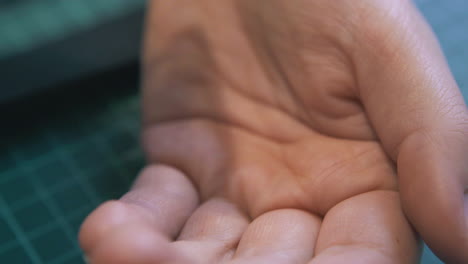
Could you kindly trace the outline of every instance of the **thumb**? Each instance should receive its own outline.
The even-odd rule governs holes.
[[[366,8],[371,9],[369,20],[374,22],[360,25],[360,49],[353,55],[358,79],[360,96],[369,118],[386,151],[397,164],[400,190],[403,206],[409,219],[429,246],[440,258],[449,263],[468,263],[468,197],[467,193],[468,179],[468,111],[462,96],[451,74],[437,41],[429,27],[417,10],[410,1],[373,1],[374,5]]]

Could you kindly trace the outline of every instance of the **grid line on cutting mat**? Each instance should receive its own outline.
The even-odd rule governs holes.
[[[59,230],[63,232],[68,240],[73,244],[75,243],[76,239],[75,235],[73,233],[72,228],[68,222],[65,219],[59,208],[58,208],[54,199],[50,197],[50,193],[42,184],[36,177],[29,177],[30,181],[32,182],[37,194],[38,199],[45,205],[48,210],[52,215],[53,219],[57,221],[57,223],[60,228]],[[34,175],[34,171],[31,171],[28,166],[21,166],[23,173],[30,175]],[[16,154],[18,165],[24,162],[21,157]]]
[[[124,123],[135,124],[136,117],[138,103],[133,103],[114,111],[104,111],[101,121],[105,123],[97,129],[101,131],[84,135],[84,140],[79,134],[81,143],[85,142],[85,150],[89,153],[99,148],[108,161],[104,162],[111,167],[96,168],[92,167],[86,168],[79,165],[76,154],[82,144],[68,144],[56,136],[56,131],[52,128],[45,128],[40,130],[45,136],[39,140],[46,140],[47,149],[32,156],[20,149],[11,152],[17,164],[22,164],[18,168],[10,169],[2,175],[8,176],[0,181],[0,188],[10,188],[10,182],[18,177],[27,177],[27,183],[33,185],[33,192],[26,193],[24,197],[18,197],[13,200],[9,197],[9,202],[3,201],[3,216],[8,208],[10,212],[9,220],[16,225],[16,229],[7,227],[15,231],[16,239],[3,241],[0,237],[0,261],[5,256],[12,250],[17,254],[21,254],[24,248],[28,253],[29,263],[49,263],[53,264],[70,263],[83,263],[76,241],[77,228],[87,213],[101,201],[110,198],[116,198],[123,193],[122,188],[109,194],[97,190],[95,183],[89,183],[90,180],[100,179],[102,175],[95,173],[99,171],[110,172],[121,171],[123,178],[130,182],[135,173],[135,161],[139,168],[142,163],[142,157],[136,137],[138,126],[122,125]],[[26,232],[19,221],[15,212],[27,210],[30,206],[40,203],[51,213],[50,219],[57,222],[33,227],[33,231]],[[73,204],[78,206],[68,213],[69,209],[63,207],[59,208],[61,202],[57,196],[64,189],[70,189],[81,190],[87,198],[83,204],[77,204],[71,196],[65,205]],[[46,238],[54,236],[68,240],[70,246],[55,252],[45,247],[38,249],[39,244],[34,241],[42,241]],[[44,172],[39,172],[45,165],[47,168],[60,166],[64,168],[52,171],[55,173],[59,173],[66,169],[68,173],[60,176],[64,179],[52,185],[47,185],[43,180]],[[128,142],[124,142],[125,152],[113,152],[112,136],[123,134],[127,136],[118,138]],[[138,100],[136,95],[119,100],[124,101],[133,101]],[[74,122],[69,122],[69,129],[73,130]],[[103,184],[112,184],[108,177]],[[21,186],[13,185],[12,187],[21,188]],[[94,149],[97,144],[101,146]],[[51,252],[55,254],[51,258]],[[14,177],[9,175],[14,173]]]
[[[3,198],[0,193],[0,212],[2,216],[6,221],[10,229],[14,232],[16,237],[18,241],[24,249],[27,254],[29,258],[34,264],[38,264],[42,263],[38,254],[30,242],[28,238],[24,233],[21,228],[15,220],[13,214],[9,211],[7,203],[5,202]]]

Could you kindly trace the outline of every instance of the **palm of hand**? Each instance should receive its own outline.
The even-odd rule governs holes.
[[[340,40],[328,37],[336,33],[328,30],[344,31],[343,25],[334,24],[327,28],[302,29],[300,24],[310,24],[309,17],[290,22],[287,17],[296,17],[297,10],[282,10],[290,13],[278,18],[276,11],[271,14],[255,13],[261,19],[249,21],[250,17],[245,18],[246,28],[240,29],[223,24],[224,36],[214,29],[216,35],[194,30],[180,33],[155,68],[146,85],[155,85],[145,96],[149,100],[146,119],[149,125],[145,133],[145,145],[150,159],[182,169],[194,182],[204,203],[209,204],[221,197],[238,208],[249,220],[259,218],[250,229],[254,230],[273,217],[274,235],[287,232],[285,220],[289,218],[296,224],[303,227],[309,242],[316,239],[320,220],[330,209],[346,200],[346,206],[337,206],[336,213],[327,220],[319,248],[331,248],[335,244],[359,242],[351,238],[358,229],[380,224],[379,229],[391,229],[386,222],[372,220],[364,209],[369,206],[381,207],[375,213],[392,219],[398,227],[384,242],[399,259],[414,248],[414,244],[405,250],[391,244],[403,236],[406,245],[415,243],[410,234],[399,234],[410,231],[398,208],[398,199],[395,194],[378,190],[396,190],[396,179],[392,163],[387,157],[373,133],[356,93],[356,81],[347,51],[340,48]],[[235,243],[241,242],[236,258],[247,244],[256,247],[250,231],[234,239]],[[316,222],[300,217],[294,222],[295,211],[280,209],[299,209],[310,218],[317,217]],[[330,230],[347,216],[352,226],[342,229]],[[334,19],[313,13],[309,15],[324,25]],[[346,211],[349,206],[363,209],[360,216],[350,217]],[[313,243],[305,248],[301,260],[311,258]],[[372,234],[367,234],[360,242],[372,244]],[[302,243],[306,238],[296,238],[294,242],[282,241],[277,243]],[[243,6],[254,14],[257,6]],[[331,239],[341,231],[342,239]],[[359,195],[366,193],[368,198],[360,200]],[[309,39],[296,39],[306,34]],[[271,19],[281,20],[280,25]],[[191,59],[189,65],[182,62]],[[249,256],[259,253],[249,252]],[[158,107],[151,111],[153,105]]]
[[[171,243],[162,238],[146,238],[145,243],[160,248],[157,254],[146,247],[124,244],[139,254],[124,250],[114,259],[109,252],[123,245],[110,243],[94,259],[123,263],[160,263],[170,262],[183,263],[358,263],[414,263],[418,257],[418,241],[400,208],[396,175],[394,164],[375,135],[373,127],[361,102],[355,59],[363,54],[362,35],[348,24],[366,22],[347,9],[358,11],[359,7],[327,2],[287,4],[272,0],[268,7],[260,1],[240,1],[236,4],[225,2],[209,9],[210,3],[184,6],[185,19],[171,23],[167,13],[158,12],[179,8],[177,2],[161,1],[153,6],[155,11],[148,23],[168,25],[156,34],[148,32],[144,87],[144,144],[150,163],[159,164],[145,170],[131,192],[122,199],[141,208],[115,209],[121,205],[110,204],[103,211],[118,215],[120,211],[145,211],[130,222],[127,227],[137,233],[142,232],[140,217],[155,222],[157,233],[175,240]],[[384,39],[378,33],[366,39],[383,46]],[[211,19],[226,22],[221,25],[211,24]],[[140,223],[140,230],[135,230],[135,222]],[[359,10],[361,17],[367,10]]]
[[[357,94],[356,81],[347,50],[343,50],[338,39],[326,39],[340,30],[344,31],[343,25],[333,25],[324,30],[319,27],[301,31],[300,24],[311,24],[306,17],[298,21],[281,20],[281,25],[276,25],[274,21],[259,21],[238,32],[224,24],[225,36],[216,32],[210,40],[206,33],[188,29],[174,38],[155,67],[150,67],[146,85],[153,86],[146,91],[146,116],[145,145],[150,158],[157,162],[174,165],[190,175],[201,192],[202,199],[222,195],[247,204],[242,207],[254,215],[273,209],[288,207],[306,209],[322,215],[338,202],[355,195],[375,190],[397,190],[392,162],[387,157],[376,138]],[[322,24],[329,23],[333,18],[314,13],[309,15]],[[297,10],[286,10],[293,12],[280,18],[295,17]],[[305,34],[311,39],[290,39]],[[275,12],[264,19],[278,19]],[[243,8],[251,10],[259,7],[254,4]],[[270,31],[278,33],[269,38]]]

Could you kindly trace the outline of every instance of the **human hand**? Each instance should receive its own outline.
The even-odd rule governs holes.
[[[468,262],[467,195],[468,166],[464,159],[468,154],[468,119],[467,108],[430,30],[410,1],[365,0],[361,1],[197,0],[150,1],[144,59],[143,98],[143,142],[149,165],[140,175],[131,190],[120,200],[106,203],[91,214],[83,225],[80,237],[82,246],[93,263],[416,263],[421,249],[417,238],[403,212],[435,253],[448,263],[464,263]]]

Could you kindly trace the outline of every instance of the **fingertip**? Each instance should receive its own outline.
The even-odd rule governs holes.
[[[80,245],[84,252],[88,253],[92,251],[97,245],[110,231],[118,226],[122,225],[131,221],[136,221],[138,217],[128,206],[122,202],[114,200],[111,200],[101,205],[88,216],[80,227],[79,235],[78,236]]]
[[[166,263],[186,263],[179,254],[177,254],[167,238],[162,235],[157,233],[151,226],[145,225],[140,225],[131,223],[121,225],[101,240],[94,249],[88,256],[89,262],[93,264],[106,264],[110,263],[117,264],[131,264],[136,263],[143,264]]]
[[[198,203],[198,195],[190,182],[184,174],[178,170],[169,166],[157,165],[149,165],[141,172],[132,189],[119,200],[111,200],[101,205],[88,216],[83,223],[80,229],[79,236],[80,245],[86,253],[92,252],[101,239],[105,238],[110,231],[124,224],[129,223],[149,224],[155,231],[157,230],[167,236],[172,236],[178,232],[186,219],[194,209]]]

